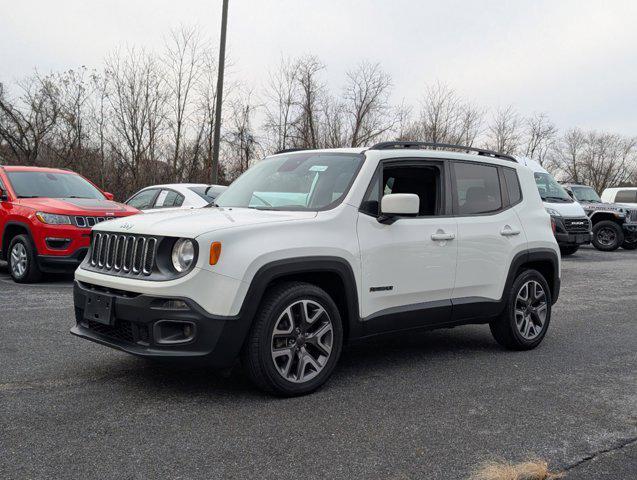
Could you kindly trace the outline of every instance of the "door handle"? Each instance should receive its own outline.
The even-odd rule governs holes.
[[[514,229],[510,226],[506,224],[500,232],[501,236],[513,236],[518,235],[522,232],[518,229]]]
[[[439,231],[431,235],[431,239],[434,241],[446,241],[455,239],[455,234],[453,233],[446,233],[443,231],[439,230]]]

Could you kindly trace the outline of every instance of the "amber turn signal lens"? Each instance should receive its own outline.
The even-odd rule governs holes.
[[[210,256],[209,261],[210,265],[216,265],[219,259],[221,252],[221,243],[219,242],[213,242],[210,247]]]

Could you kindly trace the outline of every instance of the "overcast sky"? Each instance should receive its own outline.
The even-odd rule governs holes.
[[[452,86],[464,97],[490,109],[511,104],[522,113],[547,112],[560,128],[577,126],[637,135],[637,0],[523,0],[507,1],[437,0],[230,0],[228,43],[235,76],[246,80],[257,89],[263,85],[267,69],[282,57],[314,53],[327,65],[326,80],[337,89],[346,70],[362,59],[378,62],[394,79],[394,101],[417,102],[425,85],[439,80]],[[0,0],[0,81],[10,82],[37,70],[44,73],[83,66],[101,68],[103,57],[118,46],[137,45],[159,50],[168,31],[181,25],[198,25],[217,42],[222,0]]]

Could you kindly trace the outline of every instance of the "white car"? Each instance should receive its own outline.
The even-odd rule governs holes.
[[[615,188],[608,188],[603,191],[601,196],[601,200],[606,203],[615,203],[637,208],[637,187],[617,187]]]
[[[200,208],[208,206],[227,188],[227,186],[189,183],[183,183],[181,184],[169,184],[149,186],[139,191],[130,197],[125,203],[144,212],[150,212],[158,209],[167,210]]]
[[[200,359],[215,367],[228,367],[240,358],[253,382],[264,390],[281,395],[300,395],[320,387],[332,373],[345,343],[386,333],[481,323],[488,324],[497,342],[508,349],[525,350],[538,346],[546,334],[560,287],[560,252],[532,172],[511,157],[483,150],[474,154],[422,149],[433,144],[395,141],[364,148],[304,151],[271,155],[248,170],[217,199],[218,207],[135,216],[94,226],[90,251],[76,272],[74,290],[76,324],[71,331],[74,335],[142,357]]]
[[[552,175],[537,162],[531,159],[522,157],[516,157],[519,163],[525,165],[533,171],[539,193],[547,212],[551,215],[555,236],[561,251],[562,255],[571,255],[578,251],[579,246],[591,243],[592,233],[592,224],[583,207],[569,195],[567,191],[554,179]]]

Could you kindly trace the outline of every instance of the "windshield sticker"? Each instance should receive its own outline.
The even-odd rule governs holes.
[[[310,167],[309,171],[314,172],[323,172],[327,170],[329,166],[315,165],[311,167]]]

